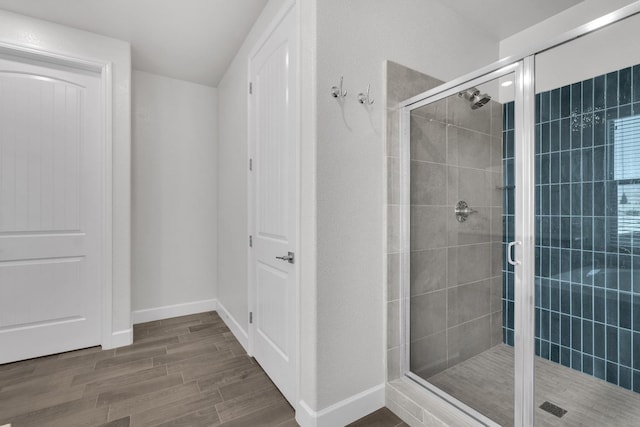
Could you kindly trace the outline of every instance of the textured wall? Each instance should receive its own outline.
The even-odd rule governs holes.
[[[217,140],[217,89],[139,71],[133,71],[132,212],[132,310],[138,310],[213,299],[216,295],[217,235],[217,169],[216,164]]]
[[[317,4],[317,186],[317,264],[318,348],[318,408],[325,408],[363,391],[378,387],[384,382],[385,319],[384,310],[384,235],[386,231],[384,215],[384,136],[385,108],[383,95],[384,61],[389,58],[443,79],[449,79],[493,61],[497,55],[497,41],[479,31],[440,2],[431,0],[358,0],[346,2],[341,0],[319,0]],[[342,75],[349,94],[342,108],[328,92],[338,81]],[[355,100],[357,93],[366,90],[369,83],[375,104],[366,109]]]

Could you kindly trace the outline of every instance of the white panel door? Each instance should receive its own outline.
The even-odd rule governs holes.
[[[101,271],[103,144],[101,137],[100,99],[101,81],[97,74],[8,57],[0,57],[0,364],[101,344]]]
[[[298,274],[295,256],[293,260],[286,260],[288,254],[296,254],[298,226],[298,160],[296,23],[294,10],[290,10],[251,59],[251,79],[252,83],[250,133],[253,170],[251,174],[251,215],[253,246],[250,261],[251,287],[250,291],[252,319],[249,330],[250,351],[287,399],[295,406],[297,381],[297,317]]]

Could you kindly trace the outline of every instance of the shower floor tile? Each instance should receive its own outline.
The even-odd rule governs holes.
[[[582,373],[536,357],[536,426],[640,426],[640,394],[635,393]],[[501,344],[427,379],[431,383],[503,426],[513,426],[514,372],[514,352],[512,347]],[[546,401],[567,411],[561,418],[555,416],[538,408]]]

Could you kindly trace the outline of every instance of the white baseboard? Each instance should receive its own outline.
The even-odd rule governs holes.
[[[165,319],[216,310],[217,308],[217,299],[210,299],[208,300],[204,300],[178,304],[153,308],[134,311],[132,313],[132,318],[133,324],[136,324]]]
[[[385,385],[381,384],[350,397],[317,412],[311,409],[309,405],[304,401],[300,401],[296,413],[296,421],[303,427],[329,427],[346,425],[363,417],[385,406]]]
[[[247,352],[249,355],[248,337],[248,333],[240,325],[237,321],[225,308],[222,303],[218,302],[217,307],[217,311],[219,315],[233,334],[235,337]]]
[[[130,328],[125,330],[113,332],[111,336],[110,342],[106,343],[102,343],[103,350],[111,349],[131,345],[133,342],[133,330],[134,329]]]

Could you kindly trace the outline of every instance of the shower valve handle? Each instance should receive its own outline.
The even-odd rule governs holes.
[[[469,207],[467,203],[464,201],[459,201],[456,205],[454,211],[457,221],[461,223],[466,221],[469,215],[473,213],[476,213],[477,211]]]
[[[473,213],[477,213],[477,211],[471,208],[467,207],[468,208],[461,209],[457,208],[455,209],[455,213],[461,215],[468,215]]]

